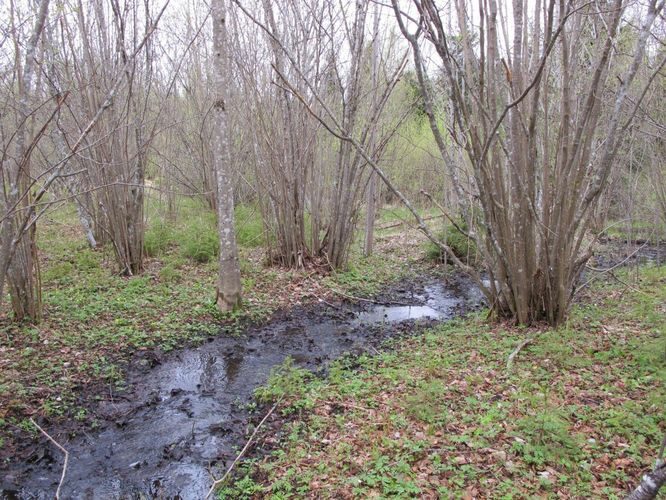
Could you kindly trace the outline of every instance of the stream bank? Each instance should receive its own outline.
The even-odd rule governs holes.
[[[98,424],[97,430],[67,439],[67,432],[57,429],[47,429],[69,451],[69,462],[61,498],[165,498],[192,499],[203,498],[210,487],[213,475],[218,478],[236,456],[238,447],[244,445],[250,414],[244,409],[252,400],[253,391],[265,383],[272,369],[291,357],[295,365],[315,371],[325,369],[328,363],[346,353],[356,354],[376,350],[388,339],[413,334],[435,323],[461,315],[482,305],[482,295],[469,279],[455,275],[446,279],[426,277],[403,283],[384,292],[372,303],[330,305],[323,303],[282,313],[265,325],[250,328],[240,337],[211,337],[208,342],[196,348],[182,350],[163,358],[151,356],[138,359],[127,373],[128,390],[119,394],[109,393],[94,409]],[[62,454],[44,439],[25,447],[22,452],[2,473],[0,488],[3,498],[38,499],[52,498],[59,482],[63,464]]]

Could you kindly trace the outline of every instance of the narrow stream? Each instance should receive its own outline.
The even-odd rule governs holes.
[[[483,302],[482,294],[468,278],[456,276],[445,281],[429,278],[405,283],[381,295],[384,305],[347,305],[337,309],[325,305],[296,309],[260,327],[250,328],[239,338],[219,336],[196,348],[183,350],[148,365],[131,369],[127,375],[129,392],[111,395],[94,410],[100,426],[94,433],[85,433],[68,441],[55,429],[48,429],[68,448],[70,460],[61,498],[105,499],[146,498],[196,499],[204,498],[212,482],[211,472],[217,477],[226,469],[246,440],[249,417],[243,407],[251,401],[254,390],[266,382],[272,368],[280,364],[289,356],[300,366],[315,371],[325,369],[328,363],[346,353],[358,354],[378,348],[385,340],[398,335],[419,333],[420,327],[453,318],[477,307]],[[52,499],[62,472],[62,454],[44,439],[28,459],[10,464],[0,471],[0,497],[8,499]],[[664,246],[627,245],[611,241],[592,264],[606,269],[617,263],[624,265],[646,262],[665,262]]]
[[[280,364],[289,356],[300,366],[315,370],[324,368],[328,362],[348,352],[359,353],[378,347],[388,338],[397,334],[414,332],[419,321],[442,321],[479,306],[482,300],[480,292],[465,278],[457,277],[445,283],[433,280],[418,284],[407,284],[387,295],[393,305],[348,306],[340,310],[323,306],[295,311],[264,326],[250,329],[240,338],[218,337],[197,348],[181,351],[169,357],[153,368],[138,369],[128,374],[129,386],[133,388],[127,395],[116,395],[100,404],[97,413],[101,425],[95,433],[74,438],[64,444],[71,456],[61,498],[107,499],[124,498],[152,498],[202,499],[212,483],[209,469],[218,476],[236,456],[238,447],[244,443],[248,416],[240,407],[249,402],[255,388],[265,383],[272,368]],[[53,498],[62,470],[62,454],[45,441],[41,452],[29,463],[13,464],[0,483],[3,498]]]

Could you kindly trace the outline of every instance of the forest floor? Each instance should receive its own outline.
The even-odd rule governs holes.
[[[161,215],[164,208],[157,204],[148,206],[149,227],[146,237],[147,260],[145,272],[137,277],[119,276],[108,246],[94,252],[88,248],[72,207],[60,209],[41,221],[38,241],[43,295],[44,317],[39,324],[16,324],[0,310],[0,461],[15,455],[17,441],[39,434],[29,418],[36,418],[55,425],[70,421],[75,426],[95,426],[95,417],[91,412],[91,405],[105,394],[125,388],[125,369],[134,357],[159,356],[175,349],[197,345],[218,334],[239,335],[248,325],[265,323],[277,311],[285,311],[300,305],[339,301],[348,297],[373,295],[389,282],[420,273],[433,266],[424,260],[424,239],[416,231],[401,223],[407,217],[403,210],[390,208],[382,211],[378,229],[375,255],[369,258],[360,256],[360,245],[354,245],[351,265],[348,271],[323,275],[314,267],[298,271],[265,266],[261,220],[251,208],[241,206],[237,211],[244,307],[237,313],[220,315],[214,301],[217,262],[215,257],[217,236],[213,214],[193,202],[182,204],[176,221],[165,221]]]
[[[299,368],[282,369],[257,396],[268,405],[277,394],[285,398],[266,427],[282,434],[281,450],[265,456],[278,443],[268,434],[257,449],[262,464],[247,462],[221,496],[318,496],[415,495],[460,492],[460,496],[556,494],[575,496],[589,491],[622,492],[650,463],[663,426],[665,345],[664,334],[664,268],[607,273],[614,281],[592,289],[577,307],[568,324],[554,332],[487,325],[480,317],[447,324],[377,357],[334,362],[327,379],[318,379]],[[28,451],[26,438],[39,435],[30,418],[65,435],[94,430],[106,418],[94,413],[110,395],[121,393],[132,385],[126,371],[146,360],[159,364],[173,351],[202,344],[218,336],[234,338],[253,324],[260,325],[295,308],[338,304],[354,297],[373,297],[393,283],[414,282],[415,277],[441,275],[446,269],[427,260],[427,244],[401,209],[383,210],[378,226],[375,254],[367,259],[360,256],[360,244],[354,244],[349,270],[323,276],[315,266],[297,272],[264,265],[262,225],[253,210],[240,206],[237,214],[245,306],[239,313],[220,315],[213,304],[216,272],[214,218],[197,204],[185,204],[174,222],[157,217],[160,207],[149,210],[146,272],[136,277],[119,277],[108,249],[88,250],[71,209],[56,212],[40,226],[39,247],[43,286],[44,319],[37,325],[15,324],[0,314],[0,464]],[[607,262],[619,262],[636,248],[610,242],[602,252]],[[507,354],[527,335],[539,336],[519,354],[511,374],[505,368]],[[57,460],[50,459],[55,473],[60,474]],[[133,384],[142,383],[142,370]]]
[[[482,315],[444,323],[420,336],[410,338],[377,356],[357,358],[350,368],[348,359],[333,366],[327,379],[313,377],[309,372],[292,367],[277,372],[256,395],[268,405],[280,401],[265,425],[254,456],[237,470],[234,480],[220,488],[220,498],[557,498],[622,498],[653,465],[666,430],[666,266],[619,271],[606,282],[598,283],[580,298],[567,323],[559,328],[516,328],[506,324],[489,324]],[[527,338],[532,339],[507,367],[508,357]]]

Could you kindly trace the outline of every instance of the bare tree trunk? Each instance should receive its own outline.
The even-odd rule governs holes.
[[[377,197],[376,193],[377,177],[376,173],[371,170],[368,184],[366,206],[366,218],[365,233],[364,254],[367,258],[372,254],[373,250]],[[380,55],[379,50],[379,6],[375,4],[374,11],[372,52],[371,56],[372,60],[371,82],[373,95],[372,98],[372,108],[376,108],[378,99],[378,81],[379,59]],[[372,129],[370,134],[369,145],[369,150],[372,155],[376,145],[377,123],[371,125]]]
[[[24,319],[39,320],[41,315],[41,286],[39,280],[39,270],[36,258],[35,225],[31,224],[26,232],[24,222],[34,216],[34,208],[31,204],[31,194],[30,155],[28,121],[31,113],[29,102],[32,96],[36,62],[36,50],[43,32],[49,8],[49,0],[41,0],[37,7],[37,14],[33,30],[26,51],[23,72],[17,66],[19,107],[15,153],[12,167],[8,173],[9,178],[8,195],[5,202],[5,218],[2,224],[2,242],[0,254],[0,304],[3,297],[3,285],[6,275],[9,285],[14,318],[19,321]],[[16,44],[17,55],[16,62],[20,61],[18,44]]]
[[[220,243],[218,288],[217,293],[217,305],[222,312],[227,312],[241,306],[241,292],[240,269],[235,233],[233,189],[231,182],[231,163],[226,99],[228,80],[228,56],[226,16],[226,0],[212,0],[211,9],[213,24],[213,44],[214,90],[216,94],[212,110],[214,127],[213,136],[213,163],[217,181],[217,204],[218,228]]]

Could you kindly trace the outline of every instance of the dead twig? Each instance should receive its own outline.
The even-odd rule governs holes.
[[[337,406],[349,409],[353,409],[363,411],[371,414],[373,410],[360,406],[350,403],[343,402],[341,401],[323,400],[323,403],[327,404],[331,406]]]
[[[205,498],[208,499],[217,487],[225,481],[238,462],[244,455],[249,448],[259,430],[276,409],[281,402],[282,398],[281,396],[263,418],[257,426],[241,451],[234,460],[225,473],[221,478],[214,481]]]
[[[524,339],[509,356],[507,362],[507,371],[511,370],[514,360],[514,359],[523,348],[534,341],[534,337],[529,337]]]
[[[343,308],[339,306],[329,302],[324,299],[316,294],[312,292],[309,292],[308,295],[314,298],[319,302],[324,304],[330,307],[335,309],[340,310]]]
[[[55,495],[56,500],[60,500],[60,493],[67,471],[69,454],[67,450],[61,445],[31,418],[30,417],[30,422],[50,441],[58,448],[63,452],[64,456],[64,462],[61,477]]]
[[[385,224],[377,227],[378,230],[384,230],[393,228],[401,226],[407,224],[412,226],[412,220],[398,220],[400,221]],[[423,218],[423,221],[429,221],[431,220],[445,217],[445,213],[440,215],[435,215]]]

